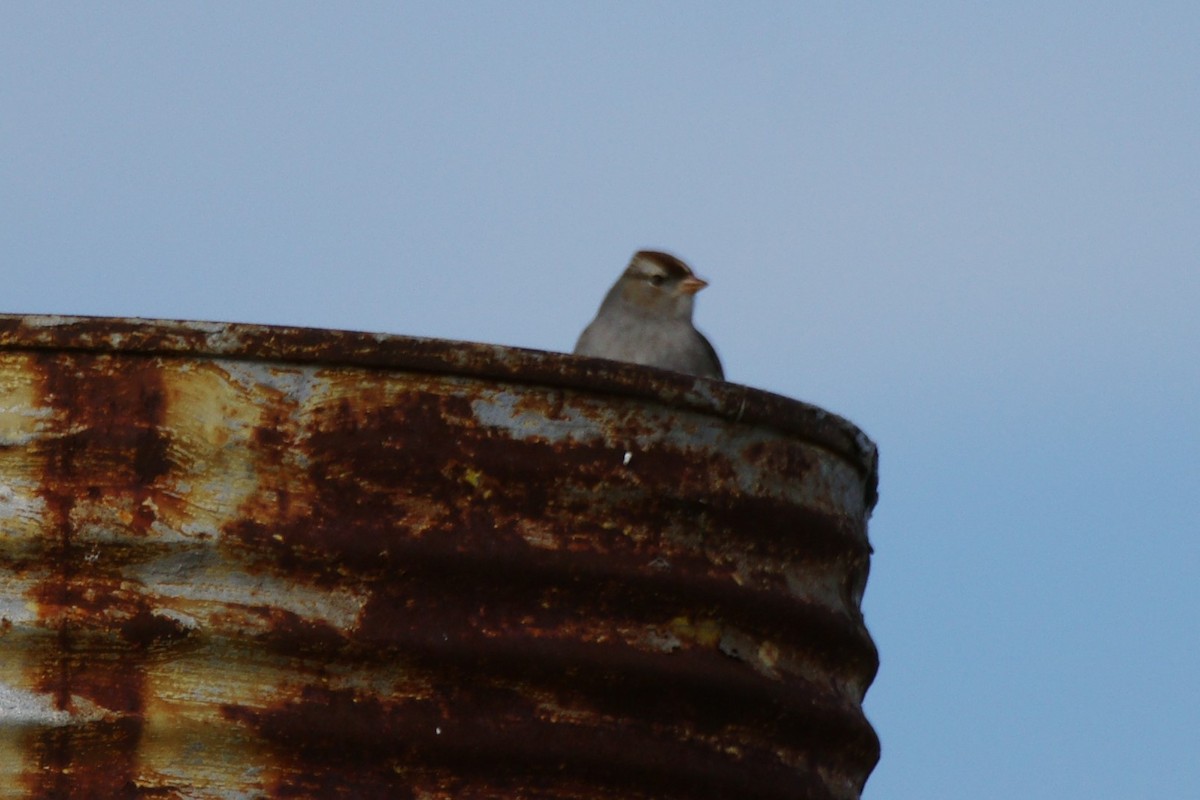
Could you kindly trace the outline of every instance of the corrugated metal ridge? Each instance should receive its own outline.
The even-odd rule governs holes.
[[[818,407],[760,389],[652,368],[553,352],[480,343],[343,330],[233,323],[131,318],[0,314],[0,350],[46,350],[257,359],[444,373],[622,395],[722,417],[734,421],[763,425],[802,437],[847,459],[865,478],[868,512],[877,501],[878,461],[876,445],[853,423]]]

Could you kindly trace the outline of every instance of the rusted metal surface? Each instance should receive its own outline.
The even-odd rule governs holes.
[[[849,423],[820,409],[744,387],[583,358],[483,345],[342,332],[203,323],[0,315],[0,797],[361,798],[856,798],[878,757],[878,742],[860,707],[879,662],[858,610],[870,561],[866,525],[875,497],[875,447]]]

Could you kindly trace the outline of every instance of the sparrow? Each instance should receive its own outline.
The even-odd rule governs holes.
[[[724,373],[716,352],[705,336],[694,327],[692,319],[695,294],[709,284],[696,276],[683,261],[668,253],[645,250],[635,253],[625,270],[607,293],[594,320],[584,329],[575,346],[573,353],[657,367],[709,378],[724,379]]]

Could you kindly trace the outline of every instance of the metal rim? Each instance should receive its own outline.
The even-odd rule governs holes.
[[[763,425],[806,439],[847,459],[864,477],[868,512],[877,500],[877,448],[870,438],[848,420],[812,405],[763,390],[734,383],[680,374],[655,368],[546,351],[464,341],[329,329],[219,322],[85,316],[0,314],[0,351],[54,350],[281,361],[452,374],[627,396],[751,424]]]

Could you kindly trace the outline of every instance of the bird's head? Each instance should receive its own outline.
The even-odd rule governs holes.
[[[706,281],[696,276],[686,263],[672,255],[657,251],[644,250],[635,253],[619,281],[621,298],[630,306],[650,314],[691,320],[695,294],[708,285]]]

